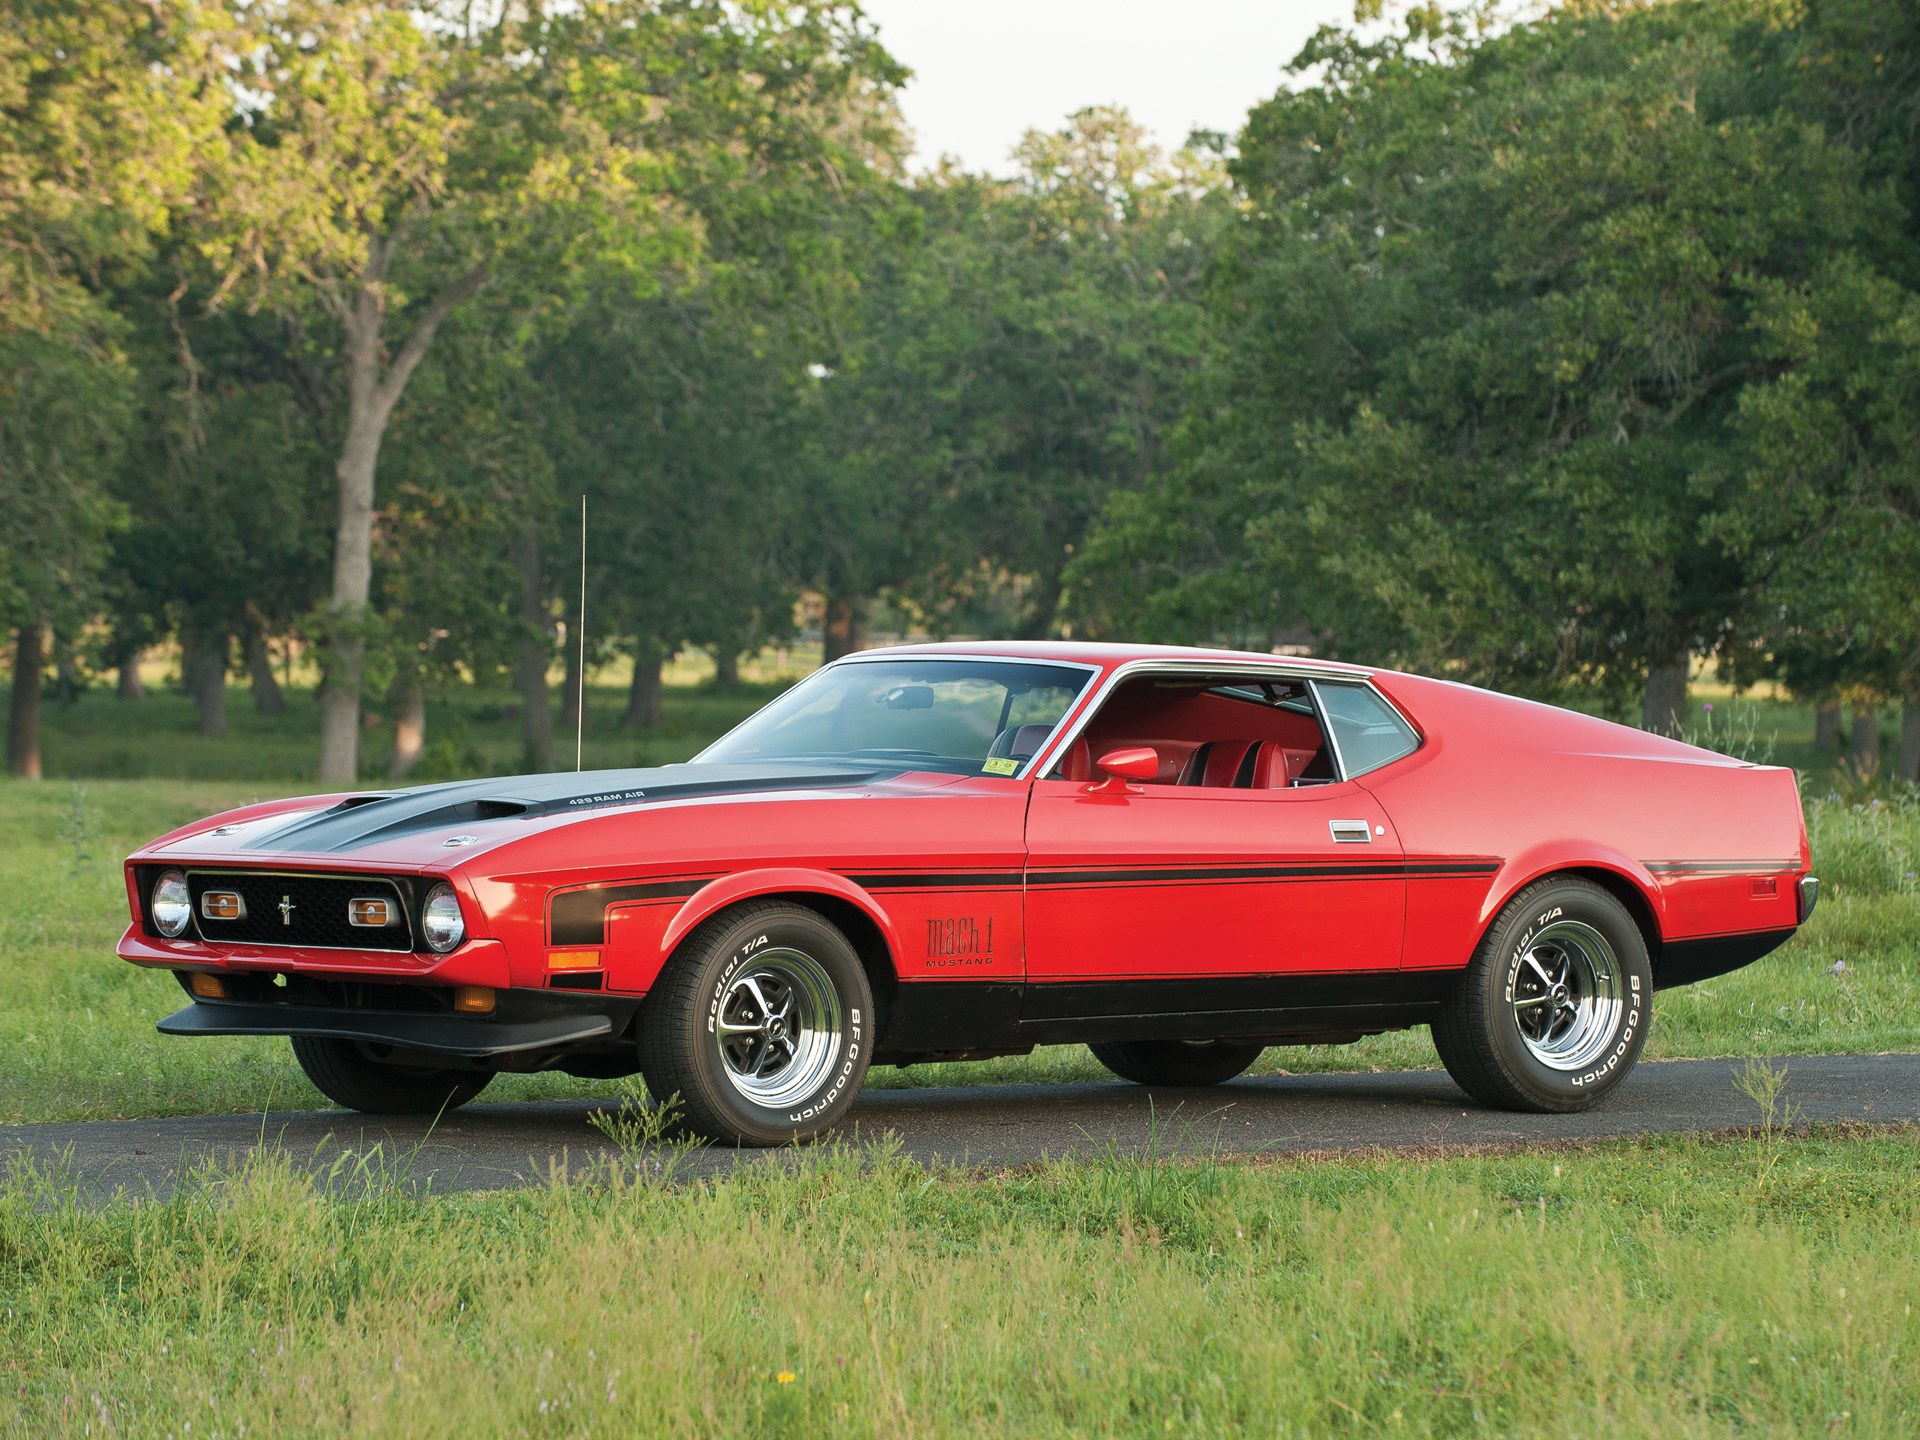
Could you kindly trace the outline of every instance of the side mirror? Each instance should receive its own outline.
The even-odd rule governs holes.
[[[1097,767],[1109,778],[1085,787],[1086,793],[1100,795],[1124,795],[1141,793],[1137,787],[1127,783],[1131,780],[1149,781],[1158,776],[1160,761],[1156,748],[1148,746],[1117,748],[1104,754],[1097,761]]]

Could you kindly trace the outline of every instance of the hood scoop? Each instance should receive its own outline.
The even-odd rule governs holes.
[[[864,783],[889,770],[836,764],[786,761],[760,764],[681,764],[644,769],[540,775],[451,783],[401,791],[350,796],[324,811],[305,814],[286,825],[248,838],[238,848],[257,851],[346,852],[387,840],[550,815],[669,800],[797,789],[836,788]],[[501,838],[497,833],[476,838],[489,841]]]

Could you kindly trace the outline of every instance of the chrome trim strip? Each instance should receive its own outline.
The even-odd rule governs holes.
[[[1270,664],[1247,659],[1214,663],[1186,660],[1160,660],[1149,657],[1128,661],[1115,668],[1095,690],[1064,732],[1057,732],[1020,773],[1019,779],[1044,774],[1049,765],[1079,738],[1086,725],[1118,684],[1141,673],[1213,675],[1265,680],[1296,679],[1311,683],[1317,679],[1334,679],[1365,685],[1379,695],[1371,680],[1372,671],[1333,670],[1309,660],[1276,656]],[[1334,744],[1336,763],[1339,751],[1315,699],[1316,717],[1330,744]]]

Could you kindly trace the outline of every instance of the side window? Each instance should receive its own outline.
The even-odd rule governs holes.
[[[1367,686],[1316,682],[1313,689],[1334,738],[1347,779],[1358,777],[1413,752],[1419,745],[1417,736],[1390,706]]]

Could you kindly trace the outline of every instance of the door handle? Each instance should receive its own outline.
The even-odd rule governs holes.
[[[1334,843],[1371,843],[1373,837],[1371,824],[1364,820],[1330,820],[1329,827]]]

